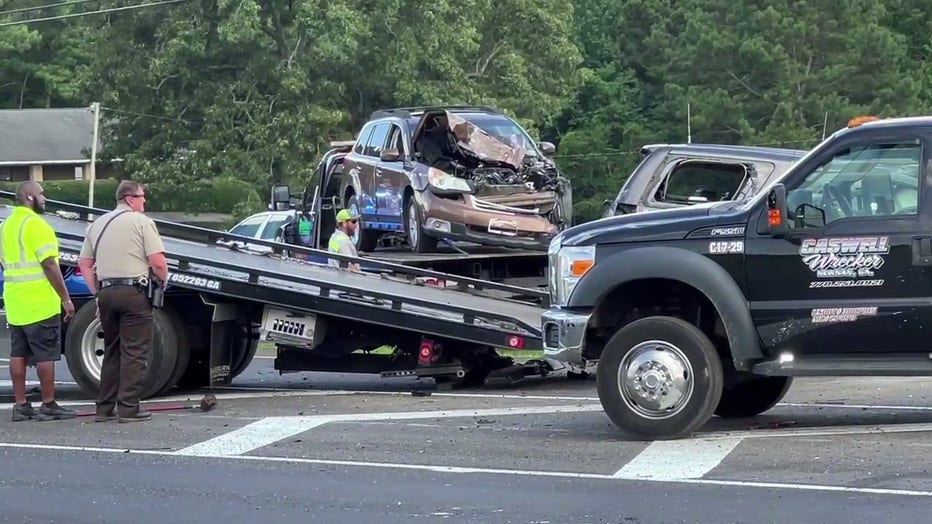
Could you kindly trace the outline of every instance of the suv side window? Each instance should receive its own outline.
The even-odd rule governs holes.
[[[654,197],[659,202],[666,202],[682,204],[731,200],[740,189],[749,173],[745,165],[734,163],[709,162],[688,160],[675,165],[664,182],[658,189]]]
[[[366,148],[366,144],[370,136],[374,126],[368,125],[363,128],[360,133],[353,150],[354,154],[363,154]]]
[[[363,154],[367,156],[379,158],[386,142],[386,138],[389,130],[389,125],[386,121],[376,124],[370,137],[367,145]]]
[[[404,141],[403,139],[402,128],[396,124],[390,124],[389,139],[387,147],[389,149],[397,149],[403,158],[407,158]]]
[[[796,187],[787,193],[788,220],[790,228],[818,227],[847,217],[894,216],[915,216],[918,212],[920,168],[922,149],[919,140],[907,140],[900,142],[880,143],[856,146],[841,151],[812,172]]]

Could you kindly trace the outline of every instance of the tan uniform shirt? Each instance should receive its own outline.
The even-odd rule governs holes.
[[[97,279],[134,278],[148,275],[149,269],[148,256],[165,251],[161,238],[153,220],[142,213],[136,212],[126,205],[119,203],[114,210],[100,217],[87,227],[86,233],[80,256],[95,259]],[[112,222],[105,230],[97,248],[96,258],[93,250],[104,227],[112,218]],[[116,217],[119,211],[128,211]]]

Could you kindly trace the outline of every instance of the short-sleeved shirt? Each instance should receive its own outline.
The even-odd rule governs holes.
[[[25,206],[16,206],[0,228],[2,232],[2,254],[0,258],[4,267],[4,279],[3,296],[7,322],[11,325],[23,326],[48,319],[61,313],[61,298],[52,286],[41,266],[41,261],[53,256],[57,264],[59,255],[59,243],[53,228],[33,210]]]
[[[358,256],[355,245],[350,237],[344,232],[336,229],[331,236],[328,245],[328,251],[354,257]],[[329,259],[329,265],[335,267],[347,267],[348,262],[333,259]]]
[[[149,269],[148,256],[165,251],[161,237],[153,220],[142,213],[136,212],[126,205],[121,203],[112,211],[100,217],[88,226],[80,254],[81,258],[90,258],[95,260],[96,274],[98,279],[135,278],[148,275]],[[99,238],[96,257],[93,250]],[[112,220],[110,226],[105,225]]]

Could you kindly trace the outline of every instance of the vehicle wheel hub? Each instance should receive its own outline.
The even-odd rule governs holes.
[[[693,371],[687,358],[679,348],[663,341],[649,341],[638,344],[628,352],[619,369],[618,386],[625,404],[634,411],[645,418],[662,419],[672,417],[683,408],[691,396],[694,386]]]
[[[95,381],[100,381],[102,363],[104,352],[104,337],[101,323],[97,317],[86,328],[82,337],[81,346],[81,357],[82,363],[88,374]]]

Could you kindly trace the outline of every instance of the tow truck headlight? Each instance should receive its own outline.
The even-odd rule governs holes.
[[[443,192],[471,192],[472,189],[466,180],[456,177],[436,168],[430,168],[427,173],[428,177],[428,183],[434,188]]]
[[[551,259],[551,301],[552,305],[564,306],[579,280],[595,263],[595,246],[570,246],[559,248]]]

